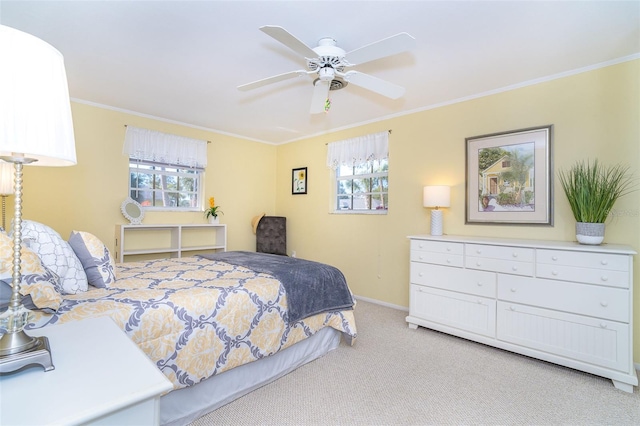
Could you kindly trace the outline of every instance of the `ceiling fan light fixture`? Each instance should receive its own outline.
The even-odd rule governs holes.
[[[349,83],[342,78],[336,76],[330,83],[329,90],[332,91],[339,90],[345,88],[348,84]],[[320,78],[316,78],[313,82],[313,86],[315,86],[318,81],[321,81]]]

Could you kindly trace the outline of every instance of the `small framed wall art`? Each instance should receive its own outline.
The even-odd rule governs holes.
[[[466,224],[553,225],[551,140],[552,126],[545,126],[466,138]]]
[[[292,194],[294,195],[303,194],[307,194],[307,166],[302,168],[296,168],[292,170]]]

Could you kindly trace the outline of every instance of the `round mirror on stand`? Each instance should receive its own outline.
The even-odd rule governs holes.
[[[136,201],[131,198],[126,198],[121,205],[121,211],[124,217],[129,220],[132,225],[140,225],[144,216],[144,212],[141,205]]]

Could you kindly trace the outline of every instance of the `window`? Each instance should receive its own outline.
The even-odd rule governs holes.
[[[388,131],[387,131],[328,144],[327,166],[335,170],[335,184],[332,210],[337,213],[371,213],[386,214],[388,209],[388,169],[389,165],[388,154]]]
[[[201,196],[201,185],[203,173],[202,169],[173,165],[163,163],[130,159],[129,168],[129,196],[148,210],[177,210],[196,211],[202,209]]]
[[[202,196],[203,192],[204,174],[207,162],[207,142],[135,127],[127,126],[123,152],[129,156],[129,196],[148,210],[202,211],[203,207]]]
[[[388,159],[383,159],[378,161],[373,161],[356,166],[340,166],[336,171],[336,181],[337,185],[336,192],[336,210],[343,211],[357,211],[388,210]]]

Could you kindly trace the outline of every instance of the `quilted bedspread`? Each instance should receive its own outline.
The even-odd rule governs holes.
[[[211,376],[275,353],[312,335],[324,327],[332,327],[343,332],[350,342],[357,336],[353,309],[319,314],[291,323],[287,322],[287,296],[282,284],[270,275],[253,271],[244,267],[198,257],[185,257],[118,264],[117,281],[108,288],[95,288],[73,295],[66,295],[56,314],[36,312],[27,328],[32,329],[92,317],[107,315],[114,320],[172,382],[175,389],[191,386]]]

